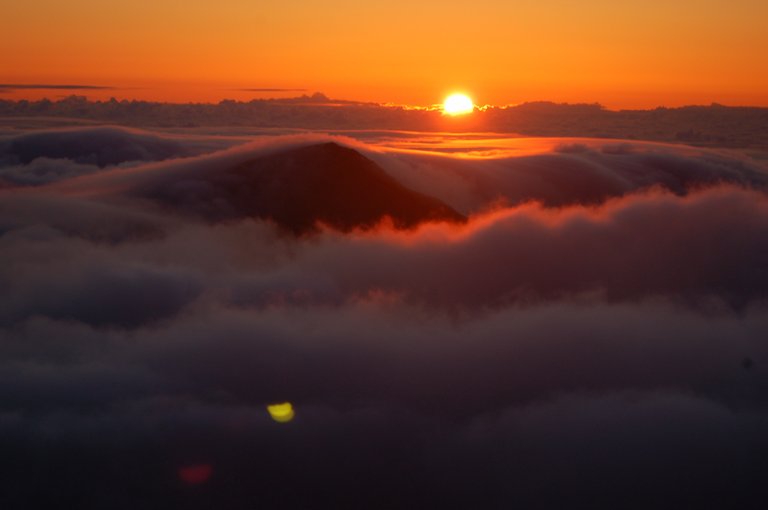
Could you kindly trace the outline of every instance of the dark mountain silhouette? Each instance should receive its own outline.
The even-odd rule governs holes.
[[[313,231],[319,222],[341,230],[372,227],[385,217],[390,217],[397,228],[412,228],[425,221],[463,222],[466,218],[440,200],[406,188],[373,162],[354,150],[334,143],[324,143],[290,149],[257,157],[229,168],[220,168],[185,176],[175,175],[136,190],[139,195],[159,202],[166,207],[197,215],[214,222],[250,217],[270,219],[279,225],[295,233]]]

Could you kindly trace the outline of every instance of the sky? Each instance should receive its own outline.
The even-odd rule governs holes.
[[[535,100],[566,102],[599,102],[611,108],[670,106],[697,104],[768,105],[768,68],[763,63],[768,44],[768,3],[762,0],[655,0],[618,2],[606,0],[561,0],[389,1],[311,0],[294,1],[208,0],[172,1],[31,0],[24,2],[1,0],[0,84],[79,84],[110,87],[114,89],[85,91],[90,96],[146,99],[178,102],[297,95],[297,91],[242,91],[247,88],[319,91],[336,98],[422,106],[437,103],[454,90],[466,92],[479,104],[505,105]],[[0,92],[0,97],[60,97],[72,91],[28,89]]]

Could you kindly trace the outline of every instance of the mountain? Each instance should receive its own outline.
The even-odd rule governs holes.
[[[390,217],[397,228],[412,228],[425,221],[464,222],[466,218],[440,200],[406,188],[371,160],[352,149],[330,142],[289,149],[258,156],[230,167],[208,169],[202,172],[182,176],[175,174],[137,189],[132,193],[152,200],[165,207],[200,216],[213,222],[241,219],[247,217],[270,219],[280,226],[298,234],[314,230],[319,222],[343,231],[372,227],[385,217]]]

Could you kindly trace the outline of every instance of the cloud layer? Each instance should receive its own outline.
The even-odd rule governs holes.
[[[130,167],[45,155],[50,138],[40,137],[39,157],[12,163],[19,173],[33,172],[43,157],[55,168],[82,163],[99,169],[74,177],[63,171],[54,183],[33,187],[13,185],[0,194],[0,500],[3,508],[79,507],[374,508],[596,508],[763,507],[768,438],[768,307],[768,202],[764,169],[757,163],[724,155],[658,146],[560,142],[538,155],[475,158],[396,151],[351,140],[312,136],[268,138],[217,152],[204,140],[175,139],[180,153],[157,153]],[[166,193],[147,193],[171,185],[213,185],[230,169],[257,160],[242,174],[261,182],[261,174],[328,142],[343,143],[400,185],[469,216],[466,222],[436,221],[428,216],[406,227],[385,216],[337,229],[320,215],[313,231],[286,231],[275,216],[248,213],[212,219]],[[292,401],[297,417],[285,425],[270,420],[266,404]],[[231,194],[199,195],[200,207],[233,207]],[[332,171],[312,186],[321,194],[337,185]],[[303,165],[279,172],[280,180],[304,179]],[[263,200],[258,189],[244,186],[238,199]],[[95,143],[92,130],[81,132],[86,143]],[[350,200],[369,189],[347,190]]]

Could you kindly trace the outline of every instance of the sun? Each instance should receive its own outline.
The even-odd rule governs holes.
[[[474,105],[471,99],[466,94],[456,93],[448,96],[445,100],[443,106],[443,110],[445,114],[453,116],[467,114],[474,111]]]

